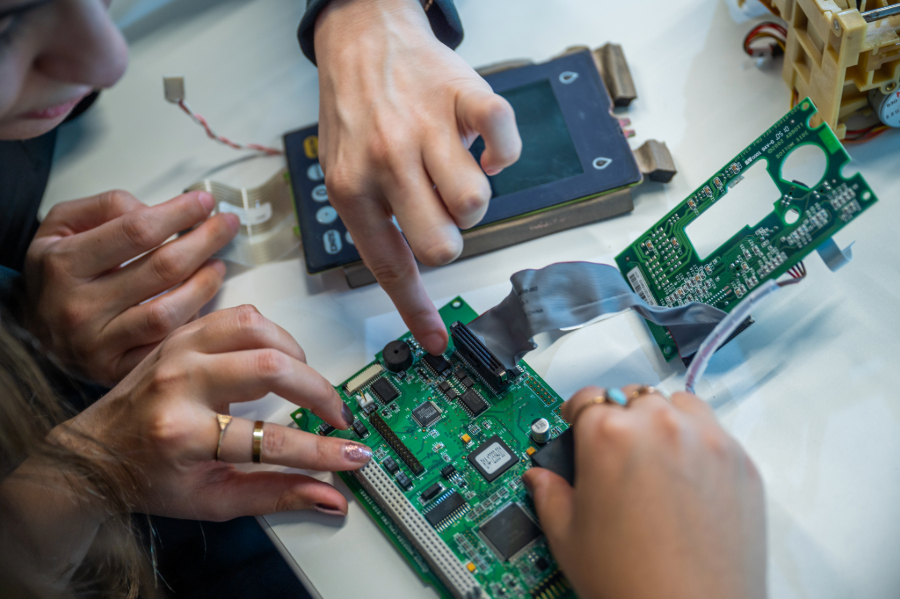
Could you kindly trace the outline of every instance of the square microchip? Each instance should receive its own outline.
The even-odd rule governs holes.
[[[474,468],[479,471],[488,482],[492,482],[520,460],[498,435],[493,435],[466,457]]]
[[[432,424],[441,418],[441,413],[435,404],[430,401],[426,401],[415,408],[412,412],[414,419],[424,428]]]
[[[371,390],[386,404],[390,403],[397,398],[401,394],[383,377],[376,380],[371,386]]]
[[[451,370],[451,364],[441,355],[424,354],[423,359],[431,368],[436,374],[441,375]]]
[[[505,507],[480,526],[479,532],[502,561],[507,561],[534,541],[542,536],[542,531],[527,513],[517,503],[511,503]]]
[[[488,409],[488,405],[475,390],[469,389],[461,395],[460,400],[473,416],[478,416],[486,410]]]

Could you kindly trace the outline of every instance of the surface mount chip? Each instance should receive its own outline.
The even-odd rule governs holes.
[[[507,561],[533,542],[542,536],[542,531],[527,513],[516,503],[511,503],[498,512],[479,528],[479,532],[502,561]]]
[[[475,390],[469,388],[460,398],[460,400],[463,404],[473,416],[478,416],[486,410],[488,409],[488,405]]]
[[[441,375],[450,371],[451,367],[450,363],[441,355],[434,355],[426,353],[423,357],[423,359],[436,374]]]
[[[377,380],[372,384],[371,389],[386,404],[387,404],[395,400],[401,394],[383,377]]]
[[[520,460],[515,453],[503,442],[499,436],[493,435],[466,457],[476,470],[489,482],[494,481]]]
[[[465,500],[458,492],[454,491],[438,499],[434,507],[423,515],[429,523],[436,528],[458,510],[467,504]]]
[[[423,428],[427,427],[440,419],[441,415],[440,411],[434,403],[430,401],[426,401],[415,408],[412,412],[412,416],[419,424]]]

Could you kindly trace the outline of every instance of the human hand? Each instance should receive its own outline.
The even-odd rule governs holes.
[[[484,216],[492,192],[486,174],[493,175],[518,160],[521,143],[512,108],[468,64],[434,37],[419,0],[333,0],[321,12],[314,31],[320,88],[319,160],[324,171],[329,200],[338,211],[364,261],[395,304],[410,331],[429,352],[439,354],[447,347],[447,332],[420,279],[413,253],[424,265],[442,265],[455,259],[463,249],[459,230],[475,226]],[[487,145],[479,165],[467,149],[480,134]],[[403,234],[391,220],[395,216]]]
[[[273,393],[310,410],[335,427],[347,428],[353,415],[330,384],[306,364],[304,351],[285,330],[264,318],[250,305],[211,313],[173,332],[108,394],[64,426],[79,433],[66,440],[84,454],[96,446],[82,442],[84,438],[96,439],[97,446],[109,449],[113,458],[105,460],[130,492],[135,511],[178,518],[220,521],[240,516],[313,508],[328,514],[347,514],[347,500],[332,486],[302,474],[267,471],[240,472],[232,464],[251,462],[253,421],[234,417],[222,433],[220,460],[216,460],[220,431],[216,414],[228,414],[230,403],[251,401]],[[359,468],[371,458],[371,451],[363,445],[332,437],[325,437],[270,423],[264,424],[261,457],[263,463],[319,470],[343,471]]]
[[[675,393],[670,404],[659,394],[639,395],[625,409],[611,404],[589,405],[591,399],[603,394],[603,390],[588,386],[563,405],[562,414],[568,420],[575,418],[576,477],[574,490],[564,479],[545,469],[533,468],[525,474],[540,521],[556,560],[582,598],[679,598],[716,597],[735,599],[766,597],[766,557],[763,485],[755,466],[737,442],[718,424],[711,409],[700,399],[688,393]],[[638,389],[634,386],[623,389],[629,396]]]
[[[25,296],[22,308],[24,325],[64,364],[109,387],[122,378],[173,330],[191,320],[218,291],[226,271],[221,261],[209,261],[211,255],[233,239],[239,226],[238,218],[228,213],[207,219],[215,203],[207,192],[191,192],[150,208],[125,191],[111,191],[97,196],[59,204],[47,214],[28,250],[24,270]],[[167,238],[201,223],[191,232],[160,247]]]

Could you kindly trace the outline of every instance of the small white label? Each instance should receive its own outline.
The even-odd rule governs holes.
[[[513,456],[501,445],[497,442],[494,442],[474,458],[483,469],[485,474],[491,475],[513,459]]]
[[[659,305],[653,297],[647,284],[638,266],[627,273],[627,277],[633,288],[644,301],[653,306]]]
[[[230,213],[238,215],[241,225],[248,226],[258,225],[267,221],[271,218],[273,213],[271,203],[267,202],[258,206],[247,208],[236,206],[226,202],[220,202],[218,207],[219,213]]]

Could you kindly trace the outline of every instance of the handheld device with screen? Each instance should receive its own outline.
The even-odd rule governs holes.
[[[476,227],[463,232],[465,257],[629,211],[633,208],[629,188],[642,182],[641,169],[628,144],[618,119],[612,115],[613,102],[595,61],[595,54],[587,49],[570,53],[541,64],[532,64],[488,74],[484,77],[495,91],[508,100],[514,109],[523,145],[520,160],[495,176],[489,177],[493,193],[486,215]],[[329,202],[317,153],[317,126],[313,126],[285,135],[285,144],[308,271],[312,274],[358,262],[360,258],[350,235]],[[484,150],[483,139],[478,138],[470,150],[477,160]],[[535,224],[534,218],[551,217],[553,222]],[[579,210],[565,210],[576,205]]]

